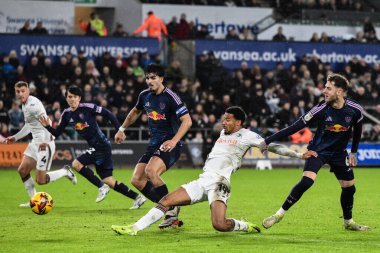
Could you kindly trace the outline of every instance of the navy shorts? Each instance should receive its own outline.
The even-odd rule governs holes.
[[[333,172],[338,180],[342,180],[349,181],[354,179],[354,173],[352,168],[348,166],[348,156],[347,152],[343,152],[339,153],[323,154],[318,154],[318,157],[312,157],[306,160],[304,168],[304,171],[311,171],[317,173],[324,164],[328,164],[330,167],[330,172]]]
[[[145,163],[147,164],[152,156],[156,156],[160,157],[166,166],[166,170],[167,170],[174,165],[179,158],[180,156],[182,144],[177,144],[175,148],[170,152],[164,152],[159,149],[160,146],[148,146],[147,150],[144,154],[139,160],[138,163]]]
[[[78,161],[85,166],[88,165],[94,164],[96,169],[97,174],[102,178],[100,179],[108,178],[106,177],[112,176],[113,172],[113,165],[111,147],[106,147],[100,150],[96,150],[96,149],[92,147],[88,149],[84,153],[77,158]]]

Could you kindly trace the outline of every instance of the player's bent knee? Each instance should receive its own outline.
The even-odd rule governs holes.
[[[131,184],[135,187],[139,189],[141,189],[145,186],[146,182],[146,180],[142,180],[140,177],[134,176],[131,179]]]
[[[47,181],[45,177],[38,177],[36,178],[36,182],[38,185],[42,185],[47,184]]]

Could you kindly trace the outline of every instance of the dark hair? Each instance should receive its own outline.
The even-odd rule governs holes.
[[[327,81],[332,82],[334,82],[334,86],[338,88],[342,88],[345,91],[347,91],[349,86],[350,86],[349,82],[346,77],[345,77],[342,75],[333,73],[333,74],[328,75],[327,80]]]
[[[247,117],[245,112],[241,107],[237,106],[230,106],[232,107],[228,107],[225,112],[233,115],[235,119],[240,120],[242,121],[241,125],[243,125]]]
[[[14,87],[17,88],[25,87],[29,88],[29,84],[27,82],[21,81],[19,81],[15,83]]]
[[[149,11],[148,14],[149,15],[151,15],[155,13],[153,11]]]
[[[66,91],[65,93],[65,97],[67,97],[69,91],[72,94],[76,95],[80,97],[82,97],[82,91],[80,87],[79,89],[79,87],[75,85],[71,85]]]
[[[144,72],[146,73],[144,74],[153,73],[160,77],[164,77],[165,73],[164,69],[161,65],[155,64],[150,64],[145,68]]]

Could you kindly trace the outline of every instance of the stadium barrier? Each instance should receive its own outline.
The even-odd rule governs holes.
[[[119,145],[112,144],[112,151],[115,168],[134,166],[145,151],[147,142],[127,142]],[[258,162],[262,160],[270,161],[272,167],[302,167],[304,163],[303,160],[281,156],[268,152],[263,156],[257,148],[252,148],[246,153],[242,162],[243,167],[255,168]],[[57,167],[69,164],[78,156],[84,152],[90,147],[84,141],[70,142],[65,142],[57,141],[55,154],[53,160],[53,167]],[[19,143],[10,145],[0,144],[0,168],[17,168],[21,161],[27,143]],[[202,167],[204,162],[202,158],[202,144],[189,142],[184,144],[179,160],[176,165],[178,167],[194,167],[198,168]],[[358,155],[358,166],[375,167],[380,167],[380,144],[374,143],[364,143],[359,146]],[[296,151],[303,152],[306,150],[307,144],[296,144],[286,143],[287,146]]]

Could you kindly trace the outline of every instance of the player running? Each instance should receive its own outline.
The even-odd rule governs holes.
[[[148,124],[151,136],[147,150],[137,163],[131,180],[133,185],[143,194],[153,202],[158,203],[162,197],[168,194],[168,189],[165,183],[160,176],[172,166],[179,158],[182,145],[181,139],[192,125],[192,122],[188,110],[176,93],[163,85],[164,77],[164,70],[162,66],[154,64],[149,64],[145,70],[146,82],[149,88],[140,93],[136,106],[130,111],[121,127],[115,136],[115,142],[119,144],[125,139],[124,130],[136,121],[144,109],[148,117]],[[181,226],[183,224],[178,219],[179,207],[173,207],[168,212],[164,221],[158,226],[161,228]]]
[[[19,165],[18,172],[24,184],[30,198],[36,194],[35,185],[30,173],[33,168],[36,168],[36,180],[37,184],[41,185],[58,180],[59,178],[66,177],[75,185],[77,182],[75,175],[68,166],[66,166],[58,170],[49,172],[52,163],[52,159],[55,152],[55,145],[54,138],[39,122],[39,117],[47,117],[46,111],[42,103],[38,98],[31,96],[28,83],[19,80],[14,86],[17,99],[21,101],[22,105],[22,111],[24,115],[25,123],[23,127],[18,133],[5,139],[5,144],[11,144],[23,138],[31,133],[33,138],[26,148],[21,164]],[[29,202],[27,203],[20,204],[20,207],[28,207],[30,206]]]
[[[52,134],[57,137],[64,131],[68,124],[75,129],[82,138],[86,140],[90,147],[87,151],[72,162],[72,167],[94,185],[98,188],[98,196],[96,200],[97,203],[103,200],[106,196],[111,188],[120,193],[134,200],[134,204],[130,209],[138,208],[144,203],[146,199],[129,188],[124,183],[117,181],[113,178],[113,165],[111,149],[111,145],[109,141],[100,129],[96,120],[96,115],[101,115],[110,121],[117,130],[120,126],[120,124],[114,115],[107,109],[96,105],[92,103],[80,103],[82,95],[82,91],[79,87],[72,85],[66,91],[65,96],[69,107],[63,111],[59,124],[56,129],[51,127],[47,117],[40,117],[41,124]],[[95,164],[96,171],[102,180],[102,182],[87,165]]]
[[[261,152],[265,152],[267,145],[274,141],[281,139],[294,133],[314,123],[318,124],[315,135],[308,146],[308,150],[313,150],[318,153],[318,157],[312,157],[306,161],[302,178],[293,188],[280,209],[273,215],[263,220],[263,226],[268,229],[276,223],[280,222],[287,210],[295,204],[301,197],[313,184],[316,179],[319,169],[325,164],[330,164],[330,171],[334,173],[342,188],[340,200],[343,213],[344,225],[345,229],[358,231],[365,230],[369,230],[368,226],[360,225],[353,220],[352,213],[355,189],[353,167],[357,165],[357,159],[356,154],[361,137],[362,129],[362,107],[354,101],[345,98],[345,94],[349,86],[349,82],[344,76],[337,74],[332,74],[327,77],[327,81],[323,92],[325,99],[292,125],[265,139],[260,145]],[[353,136],[351,152],[347,154],[346,147],[353,131]]]
[[[198,179],[183,185],[160,200],[157,206],[153,208],[142,218],[132,225],[126,226],[113,225],[112,228],[116,233],[121,234],[135,235],[140,231],[161,219],[168,209],[172,206],[177,206],[190,205],[208,200],[211,210],[211,218],[213,227],[220,232],[239,231],[250,233],[260,232],[260,228],[256,225],[246,221],[232,218],[226,219],[227,202],[230,195],[230,177],[241,165],[242,158],[249,148],[254,147],[258,147],[263,140],[261,136],[247,129],[241,128],[246,118],[245,112],[239,107],[234,106],[226,109],[223,120],[223,129],[204,165],[203,172]],[[312,150],[302,154],[295,152],[282,145],[274,144],[269,145],[269,151],[282,155],[305,159],[317,154]]]

